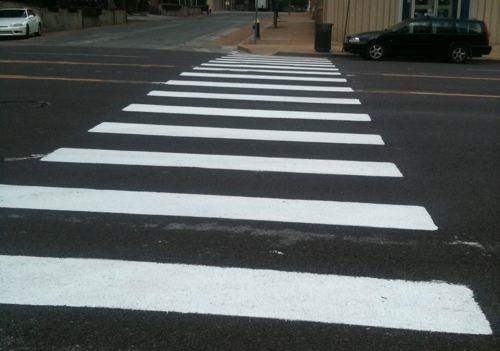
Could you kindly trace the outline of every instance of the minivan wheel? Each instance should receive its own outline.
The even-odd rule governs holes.
[[[449,57],[452,62],[457,63],[463,63],[467,61],[469,57],[469,51],[467,47],[463,45],[454,45],[450,50]]]
[[[373,42],[368,45],[366,53],[366,57],[372,60],[380,60],[384,57],[385,51],[383,45],[377,42]]]

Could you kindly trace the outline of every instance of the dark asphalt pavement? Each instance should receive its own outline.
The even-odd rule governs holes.
[[[160,192],[413,205],[425,207],[439,229],[433,231],[277,222],[0,208],[0,255],[84,258],[203,265],[419,281],[440,281],[469,287],[490,325],[494,335],[473,335],[243,317],[55,306],[0,305],[0,349],[11,350],[152,350],[458,350],[496,350],[499,346],[500,319],[499,236],[499,160],[500,62],[480,60],[464,65],[422,61],[367,62],[356,57],[328,57],[339,69],[353,93],[258,91],[251,94],[360,98],[361,106],[195,99],[147,97],[151,90],[189,91],[248,94],[245,89],[176,87],[159,84],[171,79],[195,80],[178,75],[222,55],[214,52],[178,51],[101,47],[94,42],[73,46],[50,46],[54,37],[47,36],[47,43],[30,45],[30,41],[0,42],[0,184]],[[208,154],[394,162],[405,177],[401,178],[363,177],[187,168],[41,162],[39,158],[61,147]],[[386,146],[374,146],[101,134],[87,131],[102,122],[113,122],[320,132],[380,134]],[[121,111],[132,103],[324,112],[369,113],[371,123],[188,115],[165,115]]]
[[[251,33],[251,28],[255,18],[255,14],[251,12],[219,12],[208,16],[173,17],[159,16],[147,17],[135,16],[127,24],[111,26],[93,27],[80,30],[47,33],[38,38],[30,38],[29,44],[46,47],[51,46],[101,48],[128,48],[162,50],[180,50],[206,52],[226,52],[227,48],[214,46],[210,42],[223,36],[238,28],[249,26],[249,37]],[[24,41],[1,38],[0,47],[6,45],[11,46],[26,45]],[[260,13],[258,18],[265,19],[273,15],[269,13]]]

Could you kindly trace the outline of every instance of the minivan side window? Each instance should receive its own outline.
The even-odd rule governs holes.
[[[461,34],[482,34],[482,28],[480,23],[478,22],[457,22],[456,27],[457,25],[457,32]]]
[[[456,33],[456,30],[455,23],[451,21],[446,21],[434,20],[432,24],[432,33],[439,34],[449,34]]]
[[[417,21],[409,23],[409,33],[414,34],[426,34],[431,32],[431,28],[430,23],[429,21]]]

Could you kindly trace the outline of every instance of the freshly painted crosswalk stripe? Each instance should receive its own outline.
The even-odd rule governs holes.
[[[212,81],[177,80],[169,80],[164,84],[175,86],[189,86],[204,87],[227,88],[252,89],[273,90],[307,91],[337,92],[353,92],[353,89],[348,87],[329,86],[307,85],[297,85],[275,84],[239,83],[218,82]]]
[[[143,104],[131,104],[122,110],[126,112],[144,112],[151,113],[174,114],[200,115],[211,116],[239,117],[250,118],[268,118],[291,119],[316,120],[347,121],[367,122],[371,120],[368,114],[352,113],[320,112],[298,111],[276,110],[243,109],[184,106]]]
[[[282,60],[294,61],[298,60],[302,62],[323,63],[332,63],[331,61],[325,58],[302,57],[294,56],[278,56],[256,55],[252,55],[239,54],[235,55],[230,55],[222,56],[222,58],[226,58],[247,59],[263,60],[276,61],[284,61]]]
[[[266,69],[250,69],[222,67],[202,67],[196,66],[198,67],[193,67],[193,70],[212,71],[240,72],[245,72],[268,73],[290,74],[303,75],[310,75],[333,76],[339,76],[342,75],[338,72],[333,72],[339,69],[335,69],[330,72],[303,71],[278,70]]]
[[[347,80],[344,78],[331,78],[309,77],[283,76],[261,75],[239,74],[208,73],[190,72],[183,72],[179,75],[183,76],[194,77],[226,78],[231,79],[248,79],[271,80],[278,80],[283,81],[287,80],[292,81],[305,81],[328,82],[341,82],[345,83]]]
[[[402,177],[401,173],[393,163],[383,162],[372,162],[337,160],[265,157],[201,154],[158,152],[113,150],[65,148],[60,148],[44,157],[40,160],[48,162],[57,162],[103,164],[145,166],[175,167],[215,169],[261,172],[272,172],[337,175],[384,177]]]
[[[216,58],[218,59],[208,61],[211,63],[217,63],[240,64],[250,64],[275,65],[282,65],[298,67],[310,67],[331,68],[336,67],[330,63],[309,63],[293,61],[276,61],[258,60],[238,59]]]
[[[229,54],[220,57],[223,58],[240,58],[253,59],[276,60],[286,60],[295,61],[312,62],[316,62],[325,63],[323,62],[331,63],[330,59],[324,58],[307,57],[293,56],[271,56],[267,55],[249,54],[237,53],[239,54]]]
[[[489,322],[474,298],[473,292],[467,286],[436,281],[413,281],[256,269],[100,259],[39,257],[0,255],[0,303],[35,306],[55,306],[118,309],[262,318],[292,321],[313,322],[460,334],[489,335],[493,333]]]
[[[311,62],[332,62],[328,59],[323,57],[298,56],[284,55],[274,56],[254,54],[238,52],[234,53],[230,53],[220,57],[224,57],[233,58],[231,57],[240,58],[251,58],[269,60],[299,60]]]
[[[205,138],[226,139],[252,140],[290,142],[325,143],[357,144],[372,145],[385,145],[380,135],[366,134],[311,132],[271,130],[247,129],[204,127],[198,127],[171,125],[160,125],[129,123],[104,122],[89,130],[89,132],[100,133],[125,134],[156,136],[179,137]]]
[[[361,103],[359,99],[347,98],[325,98],[311,97],[289,96],[268,95],[246,94],[234,94],[212,93],[193,92],[171,91],[159,91],[155,90],[148,93],[148,96],[163,97],[173,97],[178,98],[199,99],[222,100],[254,101],[277,102],[320,104],[332,104],[355,105],[360,105]]]
[[[265,198],[233,196],[208,195],[130,191],[30,186],[0,185],[0,208],[15,208],[22,209],[87,212],[188,217],[296,223],[400,229],[431,231],[438,229],[424,207],[417,206],[370,203]]]
[[[225,67],[248,68],[263,68],[282,69],[293,70],[295,66],[297,70],[309,71],[334,71],[334,68],[326,67],[322,68],[316,67],[309,67],[289,65],[284,66],[282,65],[270,65],[248,64],[241,64],[219,63],[202,63],[201,66],[216,67]]]
[[[209,61],[211,63],[224,63],[255,64],[278,65],[292,65],[299,66],[322,67],[327,67],[332,68],[337,67],[331,63],[324,62],[324,63],[309,62],[293,61],[274,61],[258,59],[233,58],[217,58],[217,59]]]

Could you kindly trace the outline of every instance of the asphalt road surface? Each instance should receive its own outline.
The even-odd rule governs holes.
[[[129,48],[163,50],[170,50],[174,49],[181,50],[207,52],[226,52],[227,48],[215,46],[209,42],[224,36],[238,28],[248,28],[250,36],[252,32],[252,25],[255,19],[255,12],[219,12],[210,15],[183,17],[151,16],[130,16],[127,24],[121,25],[85,28],[84,30],[79,30],[60,32],[46,32],[42,37],[29,39],[29,44],[39,46],[50,46],[65,47],[72,46],[92,48],[98,47],[107,48]],[[28,44],[23,41],[1,38],[0,46],[15,46]],[[263,20],[272,16],[270,12],[259,12],[258,17]]]
[[[35,41],[0,41],[0,348],[7,350],[331,350],[335,349],[374,350],[496,350],[499,346],[499,190],[500,63],[481,59],[465,65],[423,61],[389,61],[374,63],[350,56],[282,57],[265,58],[232,52],[227,48],[173,47],[168,50],[93,45],[51,45]],[[132,28],[145,31],[151,24],[145,22]],[[100,29],[89,32],[89,42]]]

